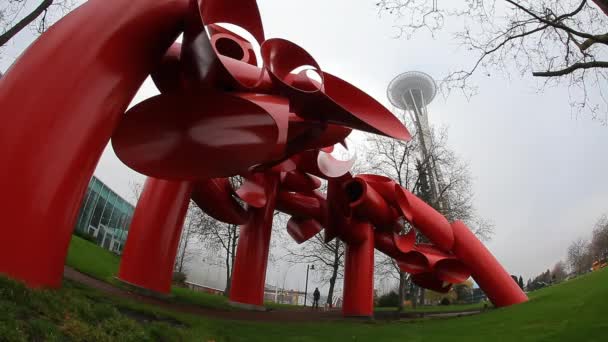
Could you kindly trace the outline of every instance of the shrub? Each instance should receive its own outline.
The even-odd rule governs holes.
[[[173,275],[173,282],[180,285],[185,285],[186,278],[187,278],[185,273],[181,272],[174,272]]]
[[[75,235],[90,242],[97,244],[96,238],[91,234],[87,233],[89,232],[84,232],[76,230],[73,233],[73,235]]]
[[[449,299],[444,297],[441,301],[440,304],[441,305],[442,305],[446,306],[451,304]]]
[[[395,307],[399,306],[399,296],[396,292],[392,291],[379,297],[377,301],[377,306],[382,307]]]

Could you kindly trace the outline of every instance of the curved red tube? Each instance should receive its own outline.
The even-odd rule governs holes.
[[[217,220],[231,224],[241,225],[246,223],[248,219],[248,213],[237,201],[233,196],[234,192],[228,178],[215,178],[196,182],[192,194],[192,199],[201,210]]]
[[[371,187],[370,187],[366,181],[358,177],[356,177],[344,183],[343,188],[346,195],[349,201],[349,206],[353,209],[355,216],[360,220],[370,220],[377,229],[384,230],[392,230],[395,226],[398,216],[396,210],[389,206],[382,196]]]
[[[24,281],[31,286],[57,287],[61,284],[64,262],[75,221],[90,178],[111,134],[134,95],[146,77],[157,65],[182,28],[182,21],[187,9],[187,2],[182,0],[115,0],[89,0],[51,27],[27,49],[0,80],[0,147],[0,163],[3,167],[0,187],[8,200],[3,202],[2,213],[4,227],[0,241],[0,272]]]
[[[255,177],[259,179],[245,179],[242,185],[236,190],[236,194],[246,203],[250,206],[257,208],[261,208],[265,206],[267,201],[266,193],[264,187],[264,180],[257,177]]]
[[[302,172],[295,170],[294,171],[286,172],[284,176],[281,181],[281,188],[286,191],[307,192],[311,192],[321,187],[321,182],[318,178]]]
[[[394,207],[398,207],[398,205],[396,197],[395,186],[397,183],[393,180],[387,177],[378,175],[370,174],[360,174],[355,177],[362,179],[370,186],[381,195],[384,200],[389,204]]]
[[[404,217],[414,226],[418,229],[438,247],[445,251],[451,250],[454,242],[454,234],[450,225],[446,218],[426,203],[399,185],[395,185],[395,190],[399,207]]]
[[[322,222],[321,201],[319,198],[309,196],[298,193],[287,192],[285,191],[280,191],[277,195],[276,206],[277,210],[296,217],[311,218],[319,222]]]
[[[424,273],[413,274],[411,279],[415,284],[419,286],[436,292],[443,293],[447,293],[451,289],[452,285],[451,283],[446,283],[439,279],[434,273],[430,272],[422,272]]]
[[[170,181],[148,178],[145,184],[132,219],[127,240],[122,255],[118,277],[125,282],[157,292],[166,294],[170,292],[174,264],[181,233],[192,190],[192,182]]]
[[[287,224],[287,231],[290,236],[299,244],[300,244],[308,240],[317,234],[322,230],[321,224],[317,220],[311,219],[303,219],[295,217],[291,217]]]
[[[181,43],[174,43],[167,51],[163,57],[159,65],[151,72],[151,77],[159,91],[162,93],[176,92],[182,90],[181,77],[181,66],[180,62],[181,48]]]
[[[453,251],[456,257],[464,263],[470,270],[474,279],[495,306],[500,307],[521,303],[527,301],[527,296],[491,253],[468,228],[462,221],[456,221],[451,224],[454,230],[455,239]]]

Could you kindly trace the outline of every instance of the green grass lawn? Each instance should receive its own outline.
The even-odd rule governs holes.
[[[604,341],[608,328],[606,299],[608,295],[608,270],[601,270],[562,284],[539,290],[531,294],[531,301],[517,306],[497,309],[484,314],[457,318],[400,322],[371,321],[367,322],[353,321],[309,323],[270,323],[227,321],[168,312],[152,307],[102,295],[95,291],[67,281],[61,290],[32,291],[17,283],[0,277],[0,340],[15,341],[45,340],[56,341],[140,341],[153,340],[176,341],[304,341],[332,340],[375,341],[519,341]]]
[[[91,242],[74,235],[73,234],[66,261],[66,265],[75,268],[81,272],[102,280],[109,281],[117,274],[120,261],[118,256],[102,248]]]
[[[394,322],[374,321],[365,322],[353,321],[309,323],[269,323],[226,321],[167,312],[148,306],[103,296],[90,289],[71,284],[58,291],[30,291],[15,283],[4,279],[0,281],[0,340],[53,340],[47,332],[57,340],[118,341],[136,340],[199,341],[315,341],[319,340],[400,341],[453,341],[457,340],[476,341],[605,341],[608,333],[608,268],[531,293],[529,302],[515,306],[493,310],[479,315],[447,319]],[[88,252],[76,237],[71,248],[68,264],[101,279],[107,279],[117,272],[118,259],[110,253],[100,256]],[[145,321],[123,312],[125,307],[149,317],[162,317]],[[190,292],[180,295],[178,290],[177,295],[186,301],[193,302]],[[171,319],[182,322],[182,327],[169,323]],[[90,338],[78,338],[81,333]],[[203,298],[201,304],[209,302]],[[91,266],[86,260],[96,265]]]
[[[102,248],[91,242],[74,235],[73,234],[65,264],[83,273],[118,286],[123,285],[114,278],[118,272],[120,258],[116,255]],[[172,289],[172,301],[192,304],[207,308],[233,310],[234,308],[229,305],[226,297],[173,286]]]

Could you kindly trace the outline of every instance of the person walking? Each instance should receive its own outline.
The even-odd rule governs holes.
[[[313,300],[314,298],[313,305],[313,309],[316,308],[318,309],[319,307],[320,292],[318,288],[315,288],[315,290],[313,294]]]

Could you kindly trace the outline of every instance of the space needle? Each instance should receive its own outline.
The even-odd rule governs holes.
[[[424,168],[428,176],[430,189],[431,201],[441,206],[447,206],[447,202],[443,200],[437,203],[438,193],[439,195],[442,182],[441,172],[435,164],[435,158],[432,153],[433,149],[433,140],[429,124],[427,107],[435,97],[437,92],[437,87],[435,81],[426,73],[415,71],[409,71],[401,74],[394,78],[390,83],[387,90],[387,95],[389,100],[392,105],[408,114],[415,126],[420,146],[420,156],[423,161]]]

